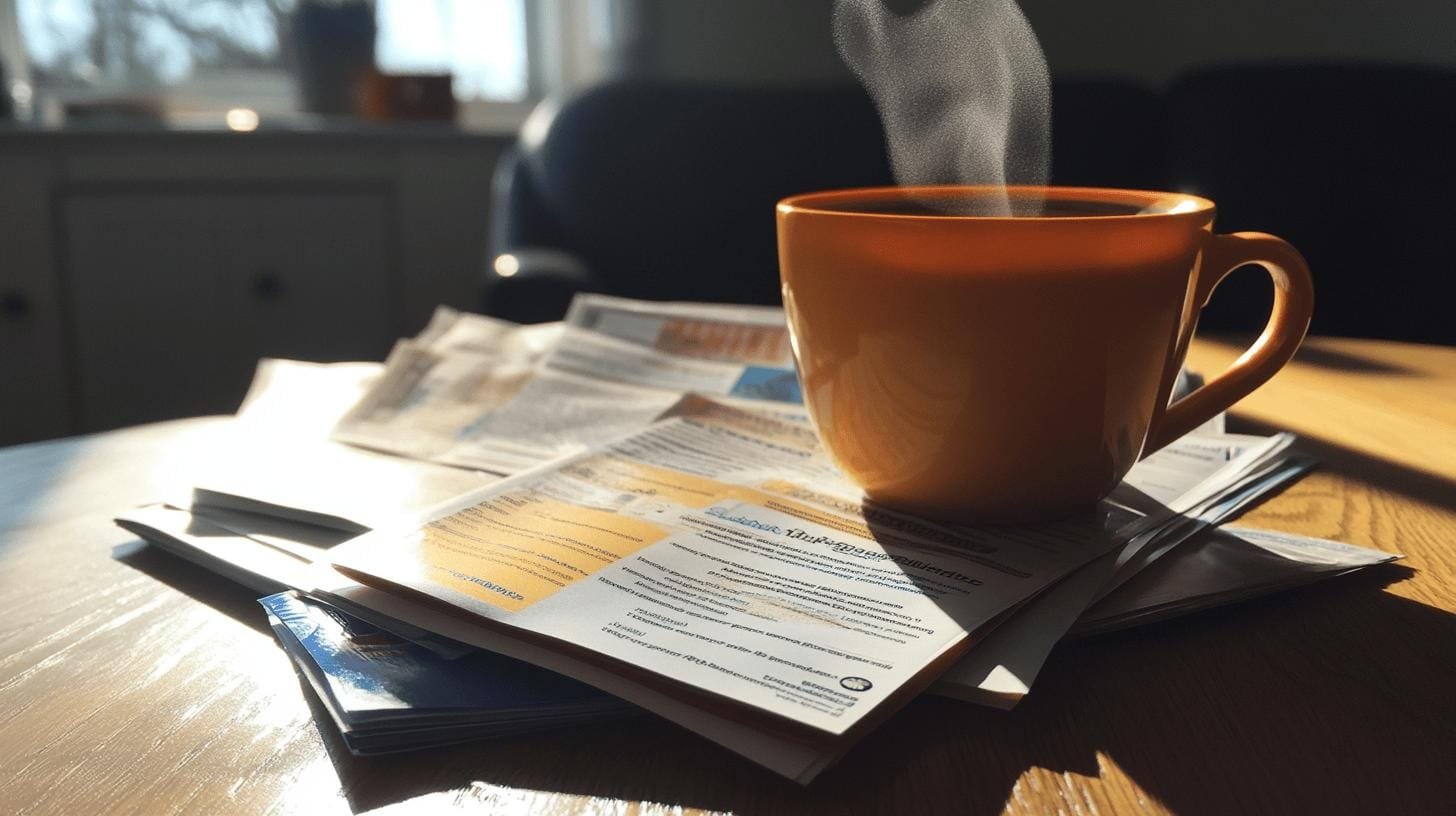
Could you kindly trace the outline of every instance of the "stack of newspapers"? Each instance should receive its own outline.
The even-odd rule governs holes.
[[[384,364],[263,361],[239,414],[218,431],[183,490],[120,516],[117,522],[152,543],[258,590],[280,640],[350,749],[360,753],[410,749],[650,710],[787,777],[806,783],[912,698],[928,693],[1009,709],[1029,692],[1050,651],[1065,637],[1115,630],[1265,594],[1392,560],[1394,555],[1334,542],[1222,524],[1310,467],[1289,436],[1228,434],[1219,418],[1140,462],[1094,513],[1041,526],[980,528],[919,518],[867,502],[823,454],[803,409],[783,314],[775,308],[655,303],[583,295],[560,324],[521,326],[441,308],[419,337],[401,341]]]

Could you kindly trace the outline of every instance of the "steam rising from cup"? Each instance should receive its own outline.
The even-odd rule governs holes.
[[[895,178],[902,185],[969,184],[1046,184],[1050,166],[1050,81],[1045,59],[1033,30],[1014,0],[836,0],[833,19],[834,37],[840,55],[865,86],[880,112]],[[995,215],[1011,215],[1011,205],[1004,192],[976,210]]]

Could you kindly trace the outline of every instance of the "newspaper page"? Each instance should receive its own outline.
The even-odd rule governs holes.
[[[836,760],[840,752],[835,746],[820,746],[745,722],[740,709],[712,710],[672,689],[658,689],[638,681],[633,674],[604,671],[574,650],[563,650],[556,644],[541,642],[500,625],[485,625],[447,607],[363,585],[333,570],[319,570],[309,596],[322,598],[356,616],[395,632],[399,622],[422,628],[464,644],[514,658],[577,679],[677,723],[762,766],[805,785]]]
[[[930,690],[935,693],[1002,708],[1012,708],[1026,695],[1053,647],[1089,613],[1088,609],[1112,582],[1124,553],[1131,549],[1177,555],[1180,545],[1200,532],[1219,523],[1308,468],[1308,460],[1287,455],[1289,439],[1211,433],[1183,438],[1138,464],[1108,502],[1127,512],[1116,536],[1118,547],[1081,568],[1018,610],[963,659],[948,670]],[[1181,583],[1185,591],[1197,593],[1201,583],[1195,578]],[[1154,560],[1143,558],[1129,567],[1131,575]],[[1151,500],[1150,493],[1167,503]]]
[[[482,415],[510,401],[528,384],[541,360],[559,339],[561,324],[523,326],[441,307],[423,332],[414,339],[400,341],[392,351],[378,380],[336,424],[332,436],[337,441],[417,459],[437,460],[456,444],[458,436]]]
[[[1139,625],[1263,595],[1332,576],[1400,559],[1400,555],[1334,541],[1272,531],[1231,526],[1205,531],[1158,562],[1147,567],[1086,611],[1073,629],[1079,634],[1099,633]]]
[[[163,504],[152,504],[123,512],[114,519],[117,525],[160,548],[261,593],[270,593],[311,583],[311,567],[321,559],[326,559],[328,548],[348,539],[352,534],[286,520],[250,514],[235,513],[223,520]],[[247,518],[249,522],[244,528],[235,523],[238,518]],[[212,511],[220,517],[229,511]]]
[[[439,509],[422,528],[382,532],[349,541],[334,552],[334,564],[357,580],[446,602],[494,624],[552,639],[654,676],[658,684],[687,688],[829,736],[841,736],[901,691],[918,692],[932,678],[925,673],[964,651],[972,634],[1110,546],[1099,518],[1017,529],[953,528],[862,504],[858,493],[816,452],[811,429],[702,403],[693,415],[667,419],[622,439],[500,483]]]
[[[413,461],[329,441],[329,427],[384,375],[378,364],[358,363],[321,364],[266,358],[259,363],[252,386],[234,421],[221,428],[207,444],[194,450],[195,460],[177,468],[188,480],[164,497],[178,507],[200,506],[262,513],[357,533],[418,517],[423,511],[453,497],[496,481],[495,476],[424,461]]]
[[[573,301],[561,339],[549,353],[536,377],[509,403],[483,415],[460,434],[459,443],[439,461],[503,473],[516,472],[562,455],[572,454],[643,427],[675,403],[686,392],[709,394],[786,419],[803,419],[802,402],[783,313],[779,308],[677,303],[653,303],[586,294]]]
[[[502,474],[515,473],[644,427],[688,391],[712,394],[780,418],[805,421],[782,311],[774,307],[645,302],[585,294],[576,299],[563,325],[523,327],[443,309],[419,337],[399,344],[388,361],[385,374],[333,431],[336,440],[406,456]]]

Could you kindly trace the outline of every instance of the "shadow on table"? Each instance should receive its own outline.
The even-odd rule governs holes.
[[[1421,377],[1425,374],[1409,367],[1346,350],[1339,350],[1328,346],[1325,342],[1333,338],[1314,337],[1307,340],[1299,349],[1296,356],[1298,362],[1326,369],[1353,373],[1393,375],[1407,377]],[[1225,347],[1232,351],[1239,351],[1251,347],[1259,336],[1255,333],[1240,334],[1234,333],[1222,333],[1200,338],[1201,342]],[[1210,376],[1215,373],[1205,371],[1204,374]]]
[[[1404,376],[1416,376],[1417,372],[1409,368],[1373,358],[1316,345],[1308,344],[1300,349],[1297,356],[1299,362],[1313,365],[1324,368],[1355,373],[1386,374]]]
[[[194,599],[215,609],[256,630],[272,636],[264,610],[257,602],[259,593],[182,558],[162,550],[140,539],[135,539],[112,548],[112,558]]]
[[[1395,493],[1434,507],[1456,512],[1456,480],[1362,453],[1323,438],[1309,435],[1300,435],[1295,449],[1316,458],[1320,470],[1335,472],[1384,493]],[[1229,426],[1231,431],[1264,435],[1275,433],[1282,429],[1269,424],[1234,415],[1230,417]]]

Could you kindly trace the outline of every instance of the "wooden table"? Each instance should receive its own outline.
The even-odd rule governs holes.
[[[1137,810],[1191,813],[1456,813],[1456,349],[1325,339],[1310,342],[1300,361],[1240,407],[1250,422],[1297,430],[1327,466],[1248,514],[1244,522],[1404,552],[1405,562],[1260,601],[1061,647],[1026,703],[1008,714],[935,698],[916,702],[805,790],[667,723],[646,717],[628,722],[384,758],[356,759],[323,727],[249,592],[138,542],[109,523],[114,511],[155,498],[177,459],[218,420],[190,420],[0,451],[0,813],[337,813],[395,806],[407,811],[449,804],[484,812],[676,813],[695,809],[749,813],[988,812],[1093,814]],[[1212,372],[1238,349],[1204,342],[1193,353],[1194,366]]]

